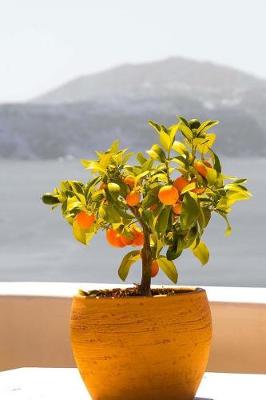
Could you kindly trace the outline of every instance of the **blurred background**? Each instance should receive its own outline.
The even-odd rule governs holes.
[[[71,229],[62,219],[59,210],[51,211],[40,202],[42,192],[50,191],[63,179],[86,179],[88,174],[79,163],[79,159],[92,157],[93,151],[107,148],[115,138],[120,138],[122,146],[134,150],[147,150],[156,138],[146,122],[149,118],[169,126],[176,121],[176,115],[183,115],[187,118],[216,119],[222,121],[215,130],[218,136],[215,149],[221,157],[226,174],[249,178],[248,185],[254,196],[251,201],[239,203],[230,215],[234,233],[229,239],[224,236],[224,222],[214,217],[204,238],[211,251],[210,263],[202,268],[190,254],[184,254],[176,263],[179,273],[179,284],[266,287],[265,207],[266,189],[266,58],[264,49],[266,4],[264,0],[185,1],[61,0],[0,0],[0,281],[57,281],[118,282],[117,269],[125,251],[108,247],[103,234],[96,236],[87,248],[72,238]],[[135,264],[127,280],[136,283],[140,276],[140,265]],[[167,279],[160,273],[153,283],[168,283]]]

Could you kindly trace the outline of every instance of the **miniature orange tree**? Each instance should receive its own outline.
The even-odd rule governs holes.
[[[249,199],[251,195],[243,184],[246,180],[224,175],[218,157],[212,149],[217,135],[208,131],[219,122],[208,120],[201,123],[196,119],[188,120],[180,116],[178,122],[167,128],[152,121],[148,123],[154,128],[159,140],[144,154],[140,152],[136,155],[137,163],[133,165],[128,163],[133,154],[119,148],[119,141],[114,141],[109,149],[104,152],[97,151],[97,160],[81,160],[82,165],[92,172],[93,178],[85,183],[71,180],[64,181],[51,193],[43,194],[42,201],[54,208],[61,203],[63,216],[72,227],[74,237],[86,246],[98,230],[105,230],[107,242],[114,247],[121,248],[127,246],[134,248],[123,257],[118,273],[122,280],[126,279],[130,268],[138,259],[142,259],[142,275],[141,282],[137,287],[137,294],[146,296],[151,295],[151,278],[157,275],[159,268],[176,284],[178,275],[174,262],[185,249],[190,249],[203,265],[207,263],[209,258],[208,248],[201,239],[213,212],[218,213],[227,223],[225,234],[229,235],[232,231],[227,216],[236,201]]]

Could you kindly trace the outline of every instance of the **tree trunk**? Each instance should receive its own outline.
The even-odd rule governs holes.
[[[150,244],[150,233],[148,228],[144,224],[143,228],[144,238],[144,245],[142,249],[142,276],[141,283],[139,287],[139,291],[142,296],[151,296],[151,272],[152,256]]]

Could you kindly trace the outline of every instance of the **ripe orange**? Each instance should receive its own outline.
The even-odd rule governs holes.
[[[132,188],[135,186],[136,179],[133,175],[129,175],[125,177],[123,181],[126,184]]]
[[[179,197],[178,191],[174,186],[170,185],[165,185],[167,186],[164,186],[159,190],[158,197],[161,202],[162,203],[166,205],[172,205],[176,203]]]
[[[134,240],[134,236],[131,238],[126,237],[125,235],[121,235],[120,238],[121,242],[126,246],[126,245],[130,245],[133,244]]]
[[[172,206],[172,211],[173,209],[174,214],[179,215],[181,214],[182,204],[183,203],[179,201]]]
[[[139,192],[137,191],[131,191],[126,197],[126,201],[129,206],[135,206],[139,204],[140,202],[141,197]]]
[[[205,165],[204,166],[203,162],[199,161],[195,161],[194,163],[194,167],[201,176],[206,177],[207,173],[207,169]]]
[[[182,193],[183,188],[189,184],[190,182],[183,176],[178,177],[174,182],[173,185],[178,191],[180,195],[181,191]]]
[[[118,247],[125,247],[125,245],[122,241],[121,239],[121,235],[114,229],[112,228],[110,228],[106,230],[106,238],[108,242],[111,246]]]
[[[142,231],[139,231],[133,228],[134,239],[133,240],[132,245],[135,246],[143,246],[144,244],[144,235]]]
[[[151,276],[152,278],[156,276],[158,274],[159,270],[159,266],[157,261],[155,260],[153,260],[151,266]]]
[[[92,214],[90,214],[86,213],[88,212],[82,211],[78,213],[75,218],[76,221],[80,227],[80,228],[87,229],[93,224],[95,220],[95,216]]]

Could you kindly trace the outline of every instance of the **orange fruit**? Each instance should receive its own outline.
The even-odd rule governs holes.
[[[125,245],[122,241],[121,239],[121,235],[114,229],[112,228],[110,228],[106,230],[106,238],[109,244],[114,247],[125,247]]]
[[[203,162],[199,161],[195,161],[194,163],[194,167],[201,176],[206,177],[207,173],[207,169]]]
[[[173,209],[174,214],[179,215],[181,214],[182,204],[179,200],[177,203],[175,203],[172,207],[172,211]]]
[[[151,276],[152,278],[156,276],[158,274],[159,270],[159,266],[157,261],[155,260],[153,260],[151,266]]]
[[[75,220],[81,228],[86,229],[87,229],[93,224],[95,220],[95,216],[93,214],[89,214],[83,210],[76,215]]]
[[[135,229],[133,229],[134,238],[132,244],[134,246],[143,246],[144,244],[144,235],[142,231],[139,231]]]
[[[176,203],[179,197],[178,191],[174,186],[170,185],[165,185],[167,186],[164,186],[159,190],[158,197],[161,202],[162,203],[166,205],[172,205]]]
[[[135,186],[136,179],[133,175],[129,175],[125,177],[123,181],[126,184],[132,188]]]
[[[126,246],[126,245],[130,245],[133,244],[134,240],[134,237],[130,238],[124,235],[121,235],[120,238],[121,242]]]
[[[126,201],[129,206],[135,206],[139,204],[141,199],[140,193],[137,191],[131,191],[126,197]]]
[[[181,176],[179,177],[174,181],[173,186],[178,190],[179,194],[182,192],[183,188],[189,184],[190,184],[190,180],[189,182],[184,176]]]

